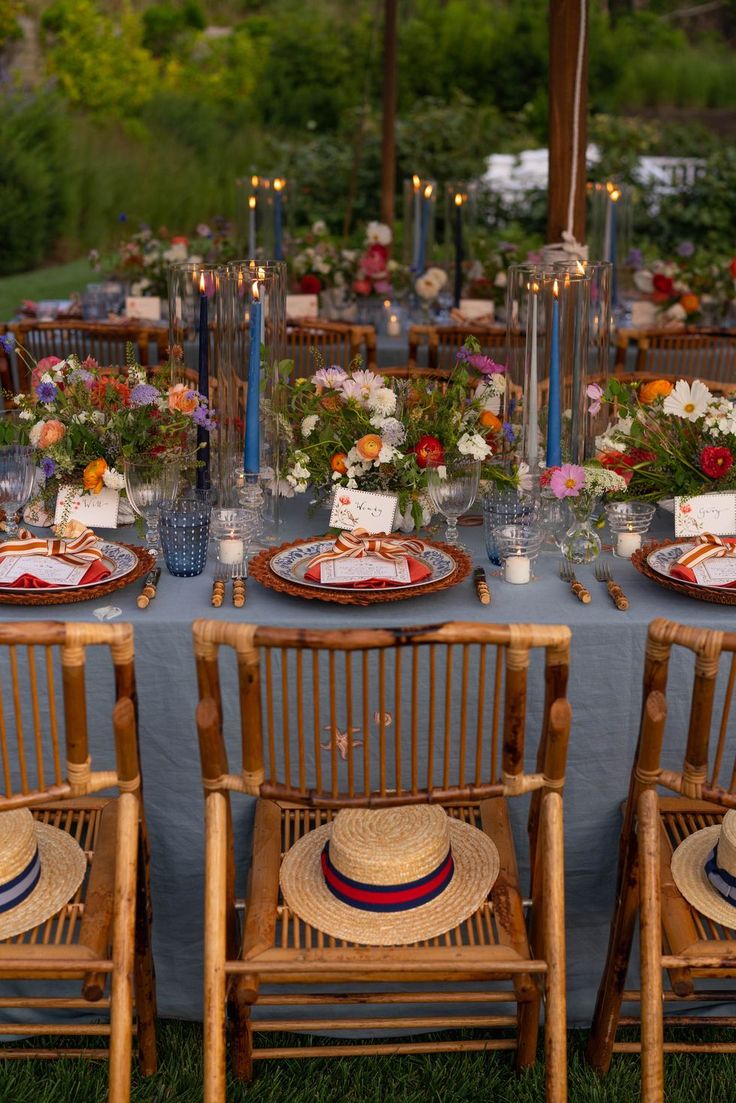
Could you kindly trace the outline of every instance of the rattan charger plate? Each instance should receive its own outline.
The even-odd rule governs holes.
[[[440,549],[455,561],[456,569],[448,576],[437,581],[393,589],[389,587],[368,592],[360,589],[330,590],[307,586],[280,577],[271,570],[270,563],[273,556],[294,547],[315,541],[313,536],[307,540],[301,539],[285,543],[278,547],[261,551],[248,563],[248,575],[266,588],[308,600],[316,600],[353,605],[366,606],[381,602],[393,602],[426,595],[452,587],[467,578],[472,568],[472,561],[464,551],[444,543],[433,541],[422,541],[429,547]]]
[[[664,588],[694,599],[717,604],[730,605],[736,605],[736,589],[699,587],[676,579],[668,578],[654,570],[647,562],[647,558],[654,550],[674,544],[683,544],[692,543],[693,537],[691,537],[649,542],[631,556],[631,564],[642,574]]]
[[[119,542],[123,546],[135,554],[137,561],[136,566],[128,573],[114,580],[100,582],[98,586],[76,587],[65,590],[26,589],[15,592],[4,591],[0,592],[0,605],[34,606],[58,604],[67,604],[102,598],[134,582],[150,571],[155,564],[155,557],[144,548]]]

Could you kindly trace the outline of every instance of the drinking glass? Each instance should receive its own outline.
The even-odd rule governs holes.
[[[202,573],[206,563],[210,531],[211,499],[209,493],[198,497],[194,495],[171,502],[162,503],[160,509],[159,528],[164,559],[169,573],[179,577],[192,577]]]
[[[179,488],[180,473],[183,463],[183,457],[165,458],[158,456],[144,456],[135,460],[124,459],[125,487],[130,504],[135,512],[144,520],[146,527],[145,539],[149,551],[156,557],[159,553],[158,521],[161,507],[175,499]]]
[[[515,488],[498,485],[492,485],[486,492],[483,502],[483,513],[486,550],[490,562],[496,566],[501,566],[502,560],[496,537],[497,530],[504,526],[515,524],[529,524],[537,520],[539,513],[539,499],[533,496],[521,494]]]
[[[437,468],[428,470],[427,490],[433,505],[447,520],[445,539],[451,546],[460,546],[457,529],[458,518],[468,511],[474,502],[478,491],[480,475],[480,461],[461,459],[447,462],[445,466],[445,478],[441,477]]]
[[[18,527],[15,514],[24,507],[30,498],[34,484],[35,468],[33,460],[33,449],[30,445],[16,444],[0,445],[0,507],[5,511],[7,537],[12,538],[17,535]]]

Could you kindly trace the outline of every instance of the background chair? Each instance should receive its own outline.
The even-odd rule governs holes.
[[[41,982],[65,981],[55,995],[0,994],[2,1033],[38,1036],[62,1034],[109,1038],[109,1050],[90,1046],[72,1049],[0,1047],[0,1059],[67,1056],[110,1057],[109,1094],[110,1103],[126,1103],[129,1099],[134,1005],[136,1010],[139,1065],[146,1076],[156,1072],[156,998],[151,942],[147,839],[142,804],[136,721],[132,626],[79,623],[0,623],[0,746],[3,782],[0,811],[28,806],[39,820],[67,830],[77,839],[88,857],[88,875],[74,897],[55,915],[31,930],[0,942],[0,976],[5,980]],[[113,694],[114,768],[95,771],[90,758],[85,674],[87,653],[90,647],[108,651],[113,667],[106,674]],[[11,1009],[31,1009],[30,1015],[63,1010],[108,1018],[109,1022],[76,1025],[51,1021],[10,1021]],[[68,996],[68,981],[80,982],[80,996]],[[105,673],[96,663],[95,678],[104,685]],[[96,795],[115,788],[117,796]]]
[[[505,357],[506,339],[506,328],[497,326],[439,325],[412,325],[409,330],[409,366],[414,367],[418,365],[422,349],[426,348],[426,367],[451,370],[455,363],[457,352],[469,335],[475,337],[481,346],[482,353]]]
[[[294,378],[310,377],[319,365],[315,365],[313,350],[317,351],[325,366],[337,364],[345,368],[357,357],[361,357],[363,369],[376,370],[377,361],[376,344],[376,331],[372,326],[324,321],[320,319],[303,319],[296,322],[287,322],[287,357],[294,360]]]
[[[736,677],[736,634],[686,627],[658,618],[650,625],[645,658],[641,727],[620,837],[616,895],[606,962],[599,989],[587,1059],[601,1073],[607,1072],[613,1052],[641,1052],[643,1101],[649,1103],[663,1100],[663,1054],[683,1051],[736,1053],[736,1041],[689,1043],[684,1040],[664,1041],[664,1026],[736,1026],[736,1017],[710,1017],[693,1013],[690,1003],[733,1000],[734,988],[698,984],[705,978],[721,980],[736,978],[736,932],[717,925],[697,912],[678,891],[669,868],[673,851],[686,835],[720,821],[727,809],[736,807],[736,765],[725,757],[733,747],[731,709]],[[676,665],[673,678],[692,677],[691,715],[668,718],[666,695],[671,661]],[[641,1042],[616,1041],[622,1003],[640,1003]],[[641,934],[641,990],[625,988],[635,926],[638,916]],[[667,762],[682,753],[682,771],[663,769],[660,754],[667,729]],[[686,1015],[666,1016],[664,1009],[683,1005]],[[718,732],[711,747],[711,728]],[[657,786],[669,792],[658,796]],[[664,972],[670,984],[664,989]],[[719,682],[722,655],[724,668]]]
[[[736,382],[736,334],[732,333],[653,330],[625,330],[616,335],[616,370],[625,370],[629,347],[635,346],[635,371],[640,372],[653,372],[656,377],[693,378],[716,380],[725,383]]]
[[[193,628],[200,698],[197,719],[205,794],[206,871],[205,904],[205,1103],[225,1099],[225,1017],[229,1005],[234,1070],[240,1078],[250,1079],[253,1059],[495,1049],[515,1050],[519,1070],[535,1062],[541,988],[546,999],[546,1099],[559,1103],[566,1098],[562,793],[570,715],[566,694],[570,630],[556,626],[453,624],[419,629],[323,632],[272,628],[201,620]],[[384,807],[412,802],[442,803],[448,813],[489,832],[499,849],[502,869],[486,903],[469,919],[445,935],[410,946],[364,947],[327,936],[292,915],[279,893],[280,857],[298,838],[345,807]],[[465,1028],[484,1030],[486,1037],[440,1041],[393,1040],[389,1043],[255,1047],[258,1032],[435,1029]],[[231,792],[258,796],[243,934],[239,930],[233,884],[239,863],[233,846]],[[544,651],[545,698],[535,774],[524,771],[527,668],[534,651]],[[509,798],[531,792],[528,827],[531,911],[526,920],[509,816]],[[228,707],[238,696],[231,682],[223,693],[220,666],[231,668],[235,654],[241,715]],[[242,734],[237,768],[230,772],[225,734],[234,728]],[[329,1011],[333,1004],[375,1006],[374,1014],[353,1019]],[[401,1015],[401,1003],[440,1005],[441,1014]],[[375,991],[378,982],[408,985],[409,991]],[[292,1017],[268,1016],[270,1007],[295,1008]],[[336,996],[312,991],[322,984],[340,985]],[[516,1014],[500,1014],[502,1004],[516,1004]],[[498,1037],[496,1028],[515,1030],[515,1037]],[[471,1004],[477,1013],[458,1013],[461,1004]],[[253,1004],[262,1012],[255,1022],[250,1018]]]
[[[168,330],[160,327],[143,327],[133,324],[90,323],[77,321],[60,322],[56,321],[46,322],[29,321],[16,324],[10,327],[17,340],[31,355],[36,361],[51,355],[63,357],[75,352],[82,361],[91,355],[102,367],[123,367],[126,363],[126,344],[131,341],[136,347],[139,363],[145,367],[153,367],[165,360],[168,343]],[[21,389],[26,389],[27,380],[20,378]],[[18,357],[20,373],[27,374]],[[155,345],[155,359],[151,355],[151,345]]]

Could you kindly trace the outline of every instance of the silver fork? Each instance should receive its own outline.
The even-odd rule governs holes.
[[[231,575],[233,584],[232,602],[235,607],[240,608],[245,604],[247,596],[246,591],[247,567],[247,562],[243,560],[238,563],[232,565]]]
[[[621,611],[627,610],[629,606],[629,601],[619,584],[615,580],[610,565],[606,563],[597,562],[595,568],[595,576],[598,581],[606,583],[609,594],[617,609]]]
[[[227,582],[230,576],[230,572],[229,565],[223,564],[218,561],[215,566],[213,574],[211,604],[217,608],[221,607],[225,594]]]
[[[586,587],[577,580],[572,566],[568,560],[564,559],[560,562],[559,574],[561,579],[565,582],[569,584],[571,591],[582,603],[587,604],[591,602],[591,596]]]

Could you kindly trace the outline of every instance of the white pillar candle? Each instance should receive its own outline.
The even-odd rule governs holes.
[[[387,335],[391,337],[399,337],[401,334],[401,325],[398,316],[395,314],[390,314],[387,324]]]
[[[244,541],[233,535],[223,538],[219,542],[219,561],[223,564],[234,564],[241,563],[244,557]]]
[[[642,537],[640,533],[625,531],[617,534],[616,549],[616,555],[623,558],[631,558],[634,552],[640,548],[642,543]]]
[[[506,582],[517,584],[523,584],[530,582],[531,572],[531,566],[529,557],[519,554],[506,557],[504,564],[504,577]]]

